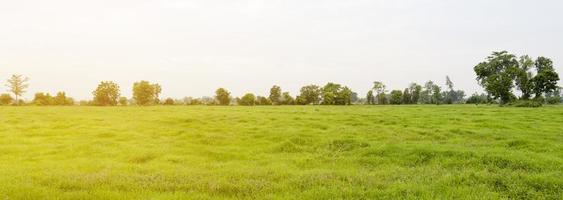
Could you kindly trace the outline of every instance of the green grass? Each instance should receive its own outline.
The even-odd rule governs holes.
[[[547,106],[540,108],[515,108],[467,105],[463,106],[379,106],[211,107],[200,106],[144,107],[0,107],[0,199],[263,199],[560,199],[563,194],[563,106]]]

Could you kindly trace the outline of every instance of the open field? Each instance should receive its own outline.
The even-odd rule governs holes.
[[[0,107],[0,199],[212,199],[390,199],[560,199],[563,193],[563,106],[535,108],[505,108],[493,106],[464,105],[460,106],[353,106],[207,107],[203,106],[141,107]]]

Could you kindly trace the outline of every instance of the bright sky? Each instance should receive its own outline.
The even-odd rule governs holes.
[[[563,74],[563,0],[355,0],[351,1],[337,0],[202,0],[198,1],[162,0],[102,0],[90,1],[68,0],[1,0],[0,5],[0,78],[3,82],[12,74],[22,74],[31,78],[30,87],[25,97],[30,100],[34,93],[64,91],[69,95],[78,99],[89,99],[94,89],[101,80],[113,80],[121,86],[123,95],[130,97],[133,81],[144,80],[160,83],[163,88],[162,97],[211,96],[216,88],[225,87],[238,96],[248,92],[266,95],[272,85],[276,84],[295,95],[301,86],[308,84],[324,84],[330,81],[348,85],[363,97],[374,81],[383,81],[391,89],[403,89],[411,82],[423,83],[429,79],[444,85],[446,74],[451,77],[456,87],[470,93],[481,90],[477,84],[472,68],[493,51],[504,50],[520,55],[545,56],[554,59],[558,73]],[[0,84],[1,93],[8,89]]]

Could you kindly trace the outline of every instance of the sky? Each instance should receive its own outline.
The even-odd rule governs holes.
[[[211,96],[218,87],[225,87],[238,97],[248,92],[266,96],[271,85],[279,85],[294,96],[303,85],[335,82],[348,86],[362,97],[372,86],[373,81],[382,81],[391,89],[404,89],[411,82],[422,84],[429,79],[443,85],[447,74],[458,88],[469,94],[483,89],[476,82],[473,67],[494,51],[506,50],[517,55],[544,56],[553,59],[558,74],[563,72],[563,1],[555,0],[292,0],[108,0],[87,1],[71,0],[0,0],[0,79],[2,83],[13,74],[22,74],[30,78],[30,86],[25,98],[32,99],[34,93],[63,91],[76,99],[91,99],[91,93],[100,81],[110,80],[120,84],[122,95],[130,97],[133,83],[142,79],[161,84],[164,92],[160,96],[173,98]],[[0,84],[0,93],[8,89]]]

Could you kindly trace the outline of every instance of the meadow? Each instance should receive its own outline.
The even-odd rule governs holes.
[[[546,106],[539,108],[518,108],[481,105],[412,106],[223,106],[85,107],[0,107],[0,199],[560,199],[563,195],[563,106]]]

